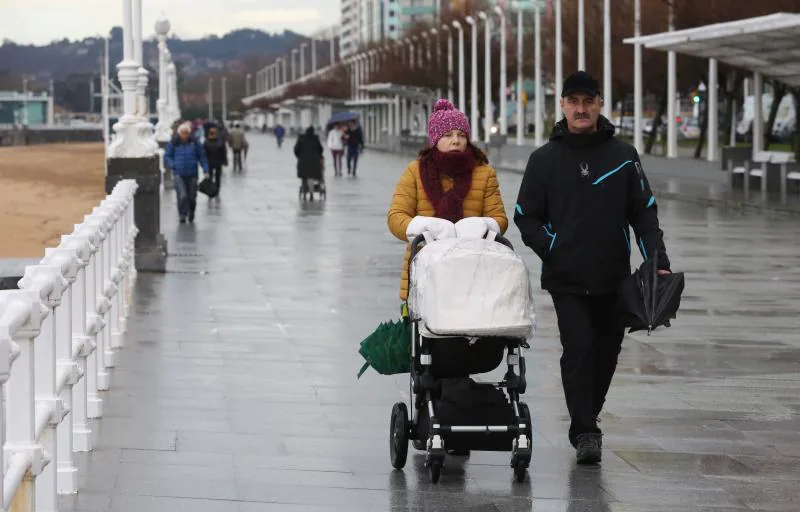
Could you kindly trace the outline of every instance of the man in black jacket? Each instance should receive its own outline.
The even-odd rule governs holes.
[[[571,420],[569,439],[576,448],[579,463],[597,463],[601,460],[602,436],[597,422],[616,367],[624,332],[617,300],[618,288],[630,272],[631,245],[637,246],[644,258],[656,257],[660,274],[669,273],[670,266],[657,216],[657,206],[635,148],[614,137],[615,126],[600,114],[603,102],[597,81],[585,72],[579,71],[567,78],[563,86],[561,102],[564,119],[557,123],[548,143],[533,152],[527,165],[515,208],[514,220],[521,232],[523,241],[543,260],[541,280],[542,288],[550,291],[556,311],[562,347],[561,372],[566,401]],[[633,227],[635,238],[630,237],[629,226]]]

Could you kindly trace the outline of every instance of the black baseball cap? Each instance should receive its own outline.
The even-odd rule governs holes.
[[[601,95],[599,84],[591,75],[584,71],[578,71],[570,75],[565,81],[564,80],[561,96],[565,97],[575,93],[584,93],[594,97]]]

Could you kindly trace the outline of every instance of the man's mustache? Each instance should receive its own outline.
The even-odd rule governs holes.
[[[590,117],[588,114],[577,113],[572,117],[576,120],[581,119],[590,119]]]

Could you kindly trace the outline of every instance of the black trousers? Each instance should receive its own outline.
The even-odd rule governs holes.
[[[233,157],[234,161],[233,166],[233,170],[242,170],[242,150],[235,150],[234,148],[233,153]]]
[[[551,293],[557,316],[563,353],[560,361],[562,381],[567,405],[571,420],[569,431],[570,440],[574,446],[580,433],[600,433],[596,419],[604,404],[617,364],[624,332],[616,295],[589,296],[561,293]]]
[[[222,165],[220,164],[218,165],[209,165],[210,178],[219,188],[221,185]]]

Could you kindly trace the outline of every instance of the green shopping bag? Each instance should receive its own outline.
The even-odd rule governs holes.
[[[390,375],[410,372],[411,344],[412,325],[409,321],[402,319],[398,321],[382,322],[376,330],[361,342],[359,352],[366,361],[359,372],[357,378],[361,377],[370,366],[381,375]]]

